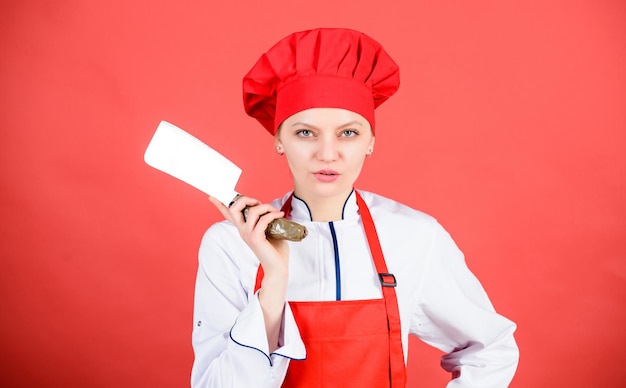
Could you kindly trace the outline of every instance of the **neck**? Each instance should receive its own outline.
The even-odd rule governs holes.
[[[341,220],[345,203],[345,202],[352,191],[350,192],[332,197],[317,197],[301,195],[296,192],[295,195],[306,203],[311,213],[312,220],[318,222],[328,222]]]

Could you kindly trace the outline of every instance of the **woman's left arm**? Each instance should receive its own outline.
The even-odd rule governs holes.
[[[418,297],[418,306],[411,322],[411,332],[427,343],[448,353],[442,357],[442,367],[451,373],[453,378],[447,388],[460,387],[507,387],[516,371],[519,355],[519,351],[513,336],[516,327],[514,323],[496,312],[481,284],[468,268],[463,255],[450,236],[440,225],[436,224],[428,257],[429,262],[423,274],[421,291]]]

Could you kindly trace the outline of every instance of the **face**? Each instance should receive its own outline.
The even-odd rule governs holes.
[[[372,133],[370,124],[363,116],[348,110],[336,108],[312,108],[295,114],[284,121],[275,139],[276,146],[282,148],[288,162],[294,181],[295,194],[306,201],[314,201],[322,198],[335,198],[342,201],[346,199],[359,175],[366,157],[373,149],[375,139]]]

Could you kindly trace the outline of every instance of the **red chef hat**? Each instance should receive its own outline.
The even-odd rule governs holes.
[[[323,28],[294,33],[281,40],[264,54],[243,79],[243,99],[246,113],[260,122],[273,135],[281,123],[290,116],[305,109],[321,107],[346,109],[361,114],[374,127],[374,109],[396,92],[399,86],[399,68],[378,42],[363,33],[347,29]]]

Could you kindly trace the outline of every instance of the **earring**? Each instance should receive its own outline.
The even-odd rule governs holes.
[[[365,155],[369,157],[372,156],[373,152],[373,149],[369,149],[367,154]]]
[[[276,150],[279,155],[283,155],[282,147],[279,145],[277,145],[276,148]]]

